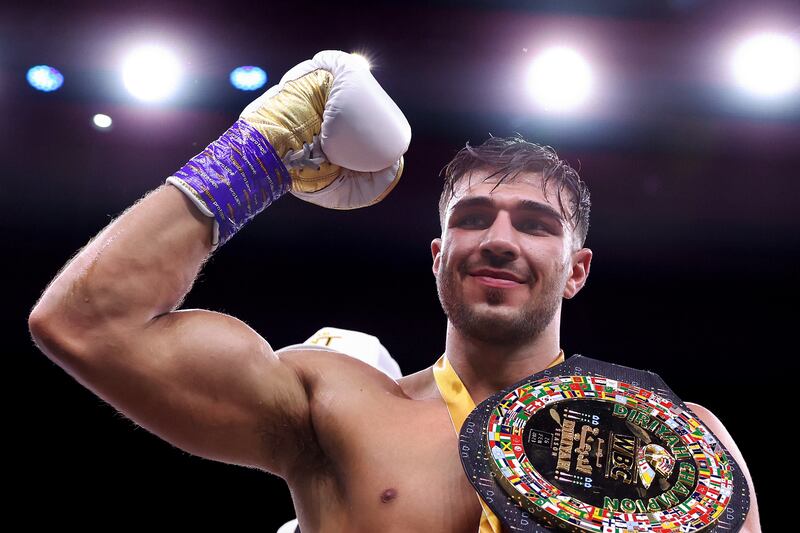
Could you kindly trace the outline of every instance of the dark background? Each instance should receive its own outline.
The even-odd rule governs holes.
[[[800,161],[800,106],[796,97],[776,106],[749,106],[728,84],[723,66],[730,43],[746,31],[768,27],[799,31],[800,7],[794,2],[628,1],[290,3],[265,2],[167,3],[144,0],[123,5],[79,3],[0,8],[0,217],[3,239],[5,374],[10,499],[8,509],[34,524],[106,526],[163,522],[189,527],[226,522],[233,530],[254,526],[269,533],[295,514],[283,481],[259,472],[194,458],[133,426],[42,355],[31,343],[25,322],[32,306],[59,268],[98,231],[226,129],[254,95],[234,90],[226,81],[229,70],[244,63],[263,66],[274,84],[289,67],[323,49],[365,50],[375,58],[374,74],[408,117],[413,133],[403,178],[393,193],[378,206],[351,212],[328,211],[287,196],[260,216],[212,257],[183,306],[225,311],[246,321],[276,348],[302,341],[323,325],[361,330],[378,336],[407,374],[430,365],[444,348],[444,322],[430,268],[429,242],[439,233],[436,205],[441,188],[439,170],[465,142],[519,132],[530,140],[555,146],[580,172],[592,190],[593,211],[588,243],[595,255],[588,286],[564,308],[562,337],[564,350],[658,372],[684,400],[700,403],[716,413],[736,440],[755,480],[764,528],[778,527],[777,489],[770,486],[770,473],[788,474],[793,460],[781,433],[796,413],[789,393],[795,362],[795,280],[799,255],[796,170]],[[555,120],[539,114],[524,96],[521,77],[534,52],[558,38],[583,44],[603,81],[603,91],[587,116]],[[129,100],[115,71],[125,47],[146,38],[174,45],[187,64],[185,86],[173,103],[147,106]],[[41,62],[58,67],[67,79],[62,90],[49,94],[33,91],[23,79],[26,69]],[[112,131],[93,130],[89,120],[98,111],[114,117]],[[271,283],[278,275],[290,283]]]

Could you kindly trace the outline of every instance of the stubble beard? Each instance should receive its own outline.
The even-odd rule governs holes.
[[[475,306],[466,304],[463,299],[463,294],[459,292],[458,277],[459,273],[442,265],[441,273],[437,278],[437,291],[443,310],[455,329],[465,335],[481,342],[502,345],[518,346],[530,342],[539,336],[553,320],[560,306],[564,283],[557,276],[541,288],[540,297],[525,303],[523,307],[513,314],[488,312],[483,312]],[[491,307],[501,305],[506,299],[505,289],[486,287],[486,303]]]

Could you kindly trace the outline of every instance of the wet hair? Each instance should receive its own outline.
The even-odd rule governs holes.
[[[553,148],[532,143],[518,135],[510,137],[491,137],[479,146],[471,146],[468,142],[443,169],[440,174],[444,176],[444,185],[439,204],[440,223],[443,229],[446,209],[455,192],[456,184],[464,177],[479,169],[486,169],[493,171],[482,180],[485,181],[500,176],[496,187],[501,183],[512,182],[520,173],[531,172],[542,174],[542,190],[547,199],[549,185],[554,183],[559,207],[563,216],[574,232],[578,245],[582,246],[588,233],[591,203],[589,189],[579,176],[577,171],[564,161],[560,159]],[[565,204],[565,189],[567,203]]]

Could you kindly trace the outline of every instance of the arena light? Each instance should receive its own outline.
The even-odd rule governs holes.
[[[110,116],[104,114],[98,113],[93,116],[92,121],[95,127],[103,130],[107,129],[111,127],[113,122]]]
[[[359,64],[365,69],[370,70],[371,68],[371,62],[369,58],[362,52],[354,52],[350,54],[356,61]]]
[[[63,84],[64,79],[62,74],[56,69],[47,65],[38,65],[30,68],[27,72],[26,78],[29,84],[35,89],[45,92],[51,92],[59,89]]]
[[[229,77],[232,85],[237,89],[245,91],[251,91],[259,89],[265,85],[268,79],[267,73],[259,67],[255,66],[241,66],[232,70]]]
[[[567,47],[557,46],[545,50],[535,57],[528,72],[527,85],[529,91],[535,102],[543,109],[549,112],[564,113],[577,110],[586,102],[591,94],[593,85],[593,74],[586,60],[575,50]]]
[[[136,98],[143,101],[152,102],[163,100],[175,92],[182,76],[182,70],[179,62],[175,55],[163,48],[156,46],[145,46],[136,49],[129,54],[123,62],[122,75],[124,84],[128,91]]]
[[[786,35],[775,33],[762,33],[743,40],[735,49],[731,57],[731,67],[734,79],[739,87],[758,97],[767,98],[784,96],[797,90],[800,86],[800,44]]]

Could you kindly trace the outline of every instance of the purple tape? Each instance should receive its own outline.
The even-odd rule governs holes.
[[[240,119],[218,139],[184,165],[175,175],[193,188],[217,220],[219,227],[219,246],[225,243],[243,226],[274,201],[291,189],[291,179],[289,173],[276,152],[263,135],[246,122]]]

